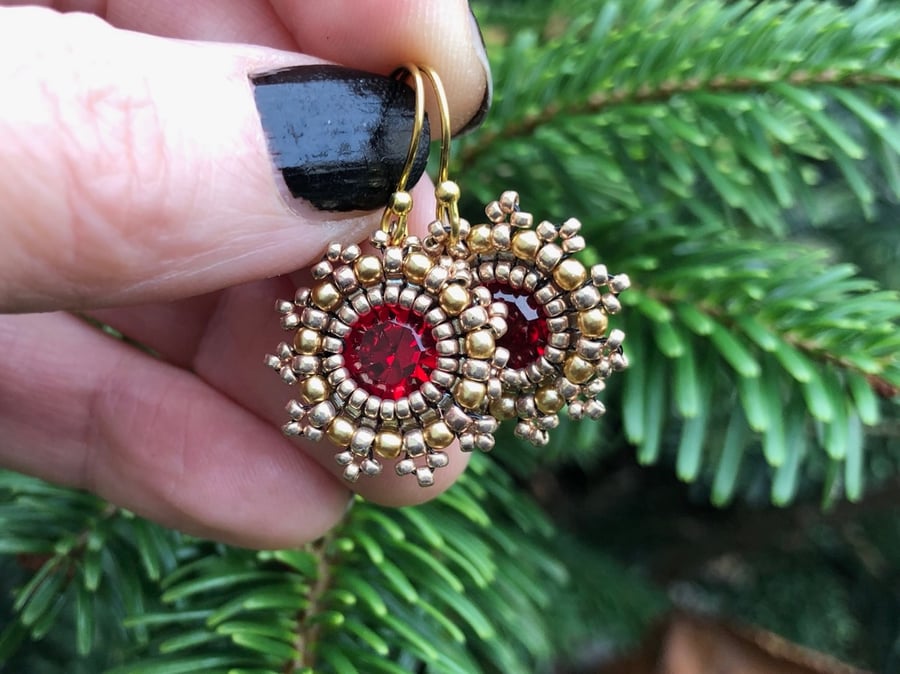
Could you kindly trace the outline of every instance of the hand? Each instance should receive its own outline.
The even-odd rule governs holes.
[[[319,259],[329,241],[360,241],[377,227],[381,212],[332,213],[302,205],[292,214],[281,197],[247,74],[326,60],[385,75],[405,61],[430,64],[444,77],[455,130],[481,118],[490,91],[484,53],[465,1],[343,0],[323,3],[289,0],[108,1],[46,3],[65,9],[72,5],[97,7],[97,14],[61,14],[46,8],[0,8],[0,372],[0,465],[93,492],[141,515],[197,535],[253,547],[289,547],[320,536],[342,517],[350,496],[328,445],[290,442],[278,430],[291,392],[261,361],[283,337],[272,303],[305,282],[293,271]],[[403,505],[427,499],[449,486],[466,464],[457,451],[432,488],[422,491],[412,479],[387,474],[357,483],[360,494],[380,503]],[[423,179],[414,191],[418,228],[433,215],[432,187]],[[153,353],[105,335],[82,316],[106,323]]]

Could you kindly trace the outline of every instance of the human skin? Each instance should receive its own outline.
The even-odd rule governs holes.
[[[0,6],[0,417],[0,465],[97,494],[139,514],[190,533],[248,547],[289,547],[321,536],[343,516],[351,495],[327,446],[287,440],[278,429],[290,391],[261,361],[283,337],[272,303],[309,279],[301,269],[318,260],[329,242],[359,242],[378,226],[381,213],[324,213],[302,204],[289,209],[280,195],[247,75],[290,65],[331,62],[386,75],[403,62],[427,63],[441,73],[448,94],[453,128],[465,126],[483,103],[487,82],[482,50],[466,2],[441,0],[335,0],[326,3],[291,0],[110,0],[46,3],[44,8]],[[421,490],[413,479],[386,474],[353,486],[366,498],[393,506],[426,501],[448,487],[465,467],[466,458],[456,450],[431,489]],[[432,184],[425,178],[414,189],[413,230],[421,231],[434,214]],[[82,316],[104,322],[154,353],[103,334]]]

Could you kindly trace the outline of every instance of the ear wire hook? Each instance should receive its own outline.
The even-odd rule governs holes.
[[[414,164],[424,124],[425,104],[422,75],[420,69],[415,64],[406,64],[395,72],[393,77],[397,77],[405,71],[414,79],[415,109],[412,135],[405,163],[397,184],[396,190],[392,193],[381,219],[381,230],[388,235],[390,243],[396,244],[405,239],[408,233],[408,216],[412,209],[413,204],[411,195],[406,189]]]
[[[450,245],[458,243],[460,231],[460,220],[458,208],[458,203],[460,196],[460,188],[455,182],[449,179],[449,172],[451,137],[449,106],[444,87],[440,78],[434,69],[429,66],[422,66],[421,70],[430,81],[434,92],[440,116],[441,128],[441,149],[438,180],[435,190],[435,194],[437,202],[436,215],[437,220],[448,223],[450,227]]]
[[[412,140],[410,144],[405,165],[398,183],[397,189],[392,195],[382,217],[381,230],[390,235],[391,242],[398,242],[406,237],[408,215],[412,208],[412,199],[406,188],[412,169],[421,132],[424,125],[424,101],[423,74],[428,78],[434,92],[441,123],[441,146],[438,179],[435,189],[436,205],[436,219],[449,225],[451,246],[458,244],[460,232],[460,219],[458,207],[460,188],[449,176],[451,137],[449,106],[443,84],[437,72],[429,66],[418,66],[409,62],[396,71],[395,76],[405,72],[412,76],[416,95],[416,107]]]

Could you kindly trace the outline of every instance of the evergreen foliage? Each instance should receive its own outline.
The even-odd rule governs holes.
[[[900,672],[900,595],[884,589],[900,575],[898,519],[873,516],[850,526],[845,503],[896,486],[899,474],[897,397],[900,390],[900,297],[896,291],[900,253],[900,4],[894,2],[627,0],[476,4],[490,48],[497,96],[485,127],[456,144],[454,175],[464,190],[464,212],[474,223],[484,203],[513,188],[538,219],[581,218],[589,247],[583,258],[629,274],[635,286],[622,296],[629,370],[611,382],[603,422],[562,423],[545,449],[526,446],[505,432],[491,456],[477,456],[455,488],[425,506],[388,511],[359,500],[331,535],[302,549],[259,552],[237,549],[168,531],[88,495],[12,473],[0,473],[0,665],[0,671],[134,674],[332,672],[531,672],[571,658],[587,645],[610,653],[631,644],[673,600],[752,619],[795,639],[883,671]],[[654,532],[673,525],[662,499],[678,490],[669,476],[691,485],[677,492],[713,523],[726,518],[710,551],[692,551],[697,565],[729,555],[746,573],[721,576],[710,566],[661,574],[657,562],[680,544]],[[806,552],[795,558],[745,550],[726,533],[748,512],[766,516],[766,500],[809,519],[822,501],[840,514],[791,539]],[[653,496],[608,477],[622,474],[659,488]],[[608,487],[613,506],[596,505]],[[862,622],[862,614],[880,616],[878,625]],[[756,526],[757,539],[778,529]]]

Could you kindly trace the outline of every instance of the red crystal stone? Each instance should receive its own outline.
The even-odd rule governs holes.
[[[485,286],[491,291],[494,301],[504,301],[508,309],[507,324],[508,328],[506,334],[498,340],[497,345],[507,349],[510,353],[508,365],[519,370],[543,355],[549,334],[547,322],[543,313],[530,292],[516,289],[506,284],[491,283]]]
[[[436,367],[437,354],[430,326],[422,318],[411,311],[395,305],[384,305],[360,316],[346,340],[345,363],[359,385],[373,395],[395,400],[407,396],[429,380],[431,371]]]

